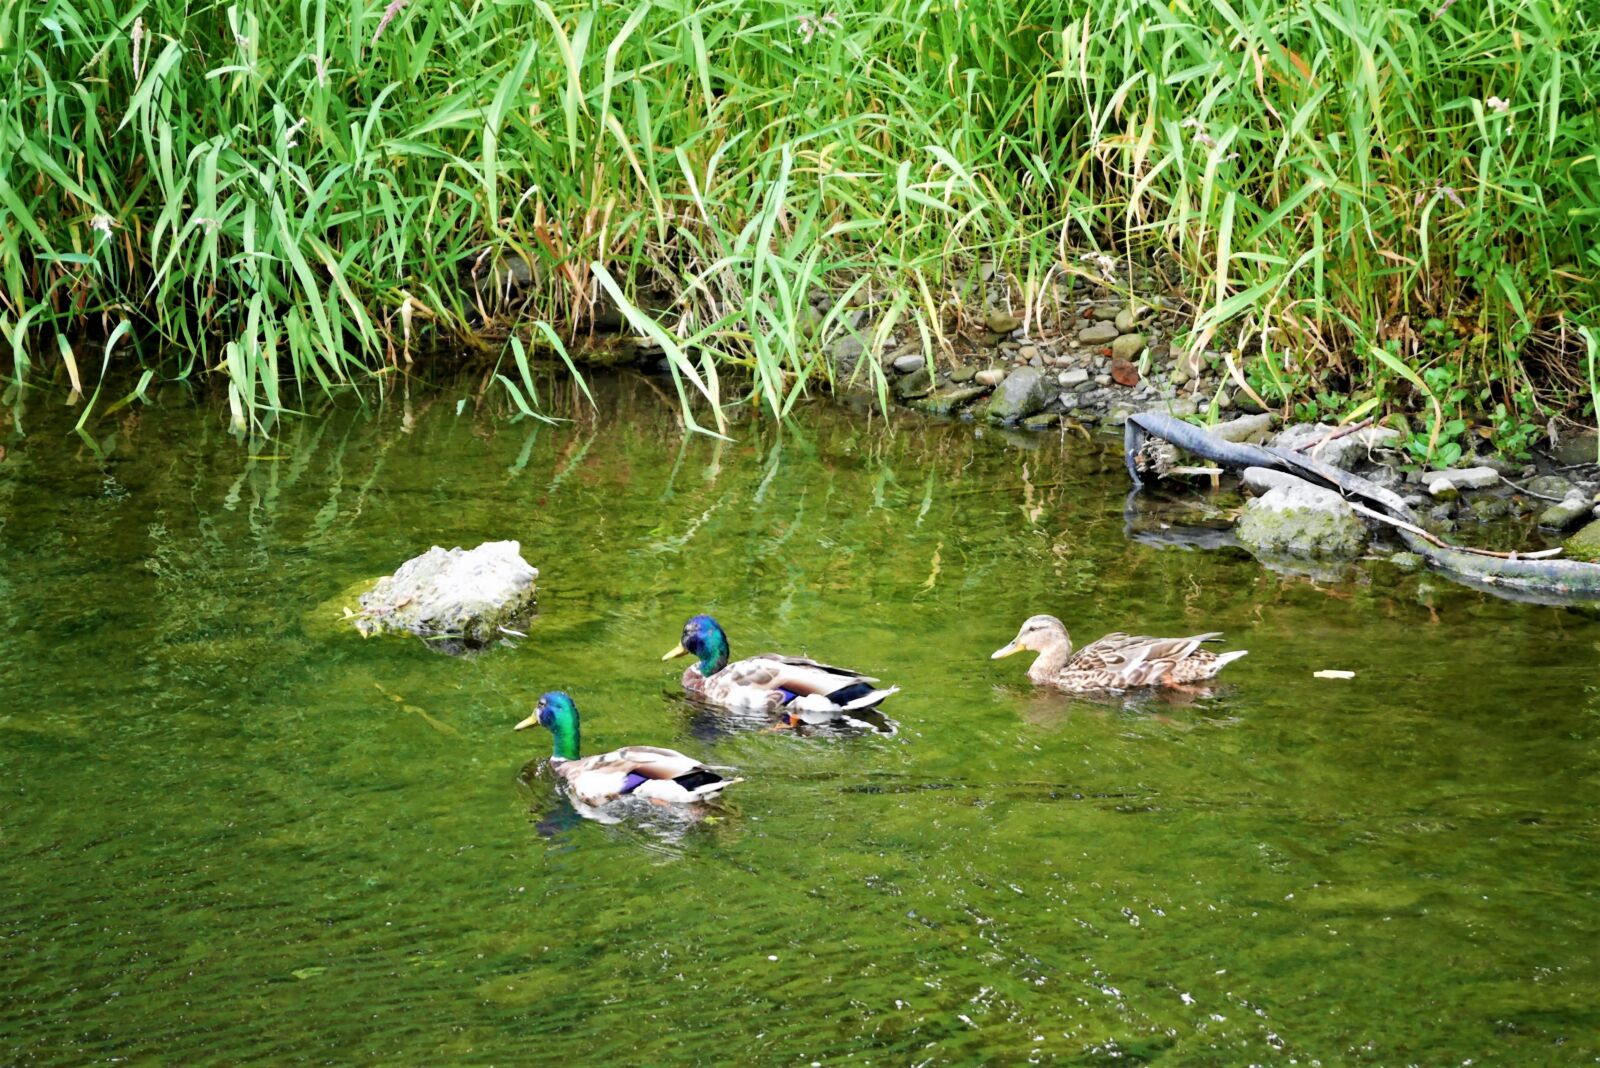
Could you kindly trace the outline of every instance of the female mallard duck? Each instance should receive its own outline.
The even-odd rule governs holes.
[[[686,669],[681,680],[687,694],[734,711],[782,712],[788,724],[831,719],[874,707],[899,690],[896,686],[875,690],[876,678],[802,658],[767,653],[730,663],[728,640],[721,626],[708,615],[695,615],[685,624],[680,644],[661,658],[666,661],[687,654],[698,659]]]
[[[575,704],[569,695],[560,691],[543,694],[534,713],[516,725],[517,731],[537,724],[549,730],[555,740],[549,766],[565,781],[576,800],[593,807],[626,795],[671,803],[697,803],[715,798],[725,788],[743,779],[722,777],[716,768],[700,763],[675,750],[645,746],[632,746],[584,758],[579,758],[579,720]]]
[[[1071,691],[1115,690],[1149,686],[1179,686],[1212,678],[1228,663],[1246,655],[1247,649],[1218,654],[1202,648],[1202,643],[1221,640],[1221,631],[1180,638],[1155,638],[1114,632],[1074,652],[1065,624],[1052,615],[1037,615],[1027,619],[1012,642],[992,654],[994,660],[1028,649],[1039,653],[1027,674],[1035,685],[1047,685]]]

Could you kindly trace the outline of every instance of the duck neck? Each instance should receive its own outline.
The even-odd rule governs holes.
[[[1028,676],[1035,681],[1054,677],[1065,667],[1072,655],[1072,646],[1069,638],[1063,636],[1042,649],[1029,669]]]
[[[580,752],[580,730],[576,710],[569,712],[557,712],[549,727],[553,741],[552,760],[577,760]]]

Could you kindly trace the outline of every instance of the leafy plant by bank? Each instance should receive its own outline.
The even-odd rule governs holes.
[[[88,395],[101,368],[54,338],[127,331],[104,362],[185,353],[149,369],[165,376],[221,374],[238,424],[297,407],[302,392],[401,372],[428,336],[478,345],[507,319],[530,341],[577,333],[608,298],[665,352],[692,425],[721,429],[723,406],[746,396],[777,414],[840,371],[826,354],[849,331],[871,345],[898,331],[934,357],[956,343],[972,282],[986,263],[1005,271],[1028,330],[1060,327],[1059,278],[1081,273],[1126,289],[1132,262],[1154,260],[1192,307],[1191,345],[1228,347],[1285,405],[1354,406],[1369,398],[1425,414],[1442,387],[1416,388],[1381,352],[1426,378],[1439,369],[1511,442],[1558,410],[1595,413],[1590,344],[1600,285],[1600,9],[1578,0],[1190,4],[1152,0],[838,3],[569,2],[451,5],[435,0],[111,4],[106,0],[16,0],[0,17],[0,323],[17,383],[56,373]],[[538,409],[524,349],[496,348],[504,381],[530,412]],[[859,371],[882,396],[882,372],[868,359]],[[839,297],[819,314],[812,295]]]

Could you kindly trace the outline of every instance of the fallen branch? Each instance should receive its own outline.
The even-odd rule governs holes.
[[[1561,601],[1600,599],[1600,565],[1568,559],[1548,559],[1549,551],[1526,554],[1494,552],[1451,545],[1421,529],[1411,508],[1393,491],[1297,451],[1225,441],[1202,428],[1156,411],[1133,414],[1125,425],[1125,462],[1135,489],[1143,484],[1133,459],[1153,435],[1194,455],[1233,468],[1256,466],[1289,473],[1340,492],[1352,506],[1362,501],[1361,514],[1380,513],[1375,517],[1396,527],[1407,546],[1436,568],[1463,583],[1483,585],[1534,598]]]
[[[1357,502],[1345,501],[1356,513],[1390,525],[1418,536],[1439,547],[1508,560],[1527,559],[1542,559],[1556,556],[1562,551],[1559,546],[1549,549],[1526,553],[1508,552],[1453,546],[1421,527],[1370,508]]]

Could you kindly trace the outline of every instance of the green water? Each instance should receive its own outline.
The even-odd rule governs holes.
[[[104,419],[89,445],[68,433],[77,413],[37,402],[0,439],[0,783],[0,1063],[1137,1064],[1573,1064],[1600,1058],[1599,623],[1570,610],[1513,604],[1373,562],[1339,584],[1275,576],[1238,551],[1191,552],[1127,537],[1119,456],[1074,435],[1012,436],[806,408],[792,427],[740,423],[735,443],[682,439],[659,382],[606,384],[600,412],[554,428],[492,415],[459,390],[363,413],[350,406],[292,424],[253,448],[178,399]],[[525,641],[469,659],[444,657],[409,639],[362,641],[335,617],[339,591],[426,548],[515,537],[542,574],[541,612]],[[685,704],[662,654],[699,609],[718,615],[739,654],[775,648],[868,669],[905,689],[886,706],[897,734],[810,734],[741,729]],[[670,745],[745,773],[714,821],[602,824],[577,818],[537,768],[549,735],[509,729],[552,687],[577,696],[588,752],[632,742]],[[1225,688],[1202,700],[1097,702],[1029,691],[1022,659],[987,660],[1031,612],[1057,612],[1081,639],[1122,628],[1160,634],[1220,629],[1251,655],[1227,669]],[[1312,678],[1322,667],[1355,670],[1347,683]]]

